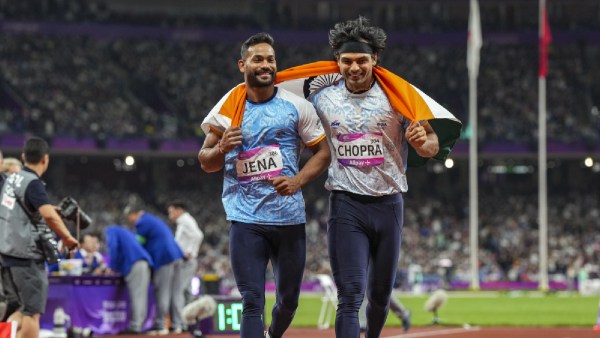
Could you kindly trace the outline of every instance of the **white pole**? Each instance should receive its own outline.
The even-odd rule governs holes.
[[[469,120],[471,128],[471,134],[469,142],[469,233],[470,265],[471,277],[470,290],[480,290],[479,276],[478,251],[479,247],[478,242],[478,152],[477,92],[477,82],[479,70],[480,52],[482,44],[480,12],[477,0],[470,0],[469,33],[467,43],[467,63],[469,82]]]
[[[480,290],[478,262],[478,171],[478,135],[477,131],[478,127],[477,118],[477,76],[469,76],[469,119],[471,127],[471,136],[469,142],[469,186],[470,190],[469,197],[469,236],[471,279],[470,290]]]
[[[539,103],[538,125],[539,131],[538,154],[538,165],[539,173],[538,177],[539,213],[539,288],[542,291],[549,291],[548,272],[548,230],[547,207],[547,150],[546,127],[546,76],[540,73],[539,78]],[[540,0],[540,38],[543,31],[543,11],[545,8],[545,0]]]

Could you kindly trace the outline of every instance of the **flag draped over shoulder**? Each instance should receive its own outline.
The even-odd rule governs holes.
[[[407,81],[379,66],[374,68],[374,74],[379,84],[386,95],[393,109],[412,121],[428,121],[438,136],[441,150],[433,157],[441,160],[446,158],[460,135],[461,122],[442,106]],[[279,86],[305,98],[315,90],[330,84],[335,80],[341,77],[337,64],[333,61],[320,61],[290,68],[277,73],[276,82]],[[240,84],[229,92],[210,113],[203,123],[202,127],[205,132],[210,130],[220,135],[221,131],[210,128],[210,119],[216,119],[223,118],[230,121],[232,126],[240,126],[243,117],[246,94],[246,88],[244,84]],[[409,151],[408,166],[418,166],[423,164],[428,160],[419,156],[411,147]]]

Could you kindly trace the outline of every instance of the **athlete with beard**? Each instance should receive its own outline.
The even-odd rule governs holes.
[[[251,37],[242,44],[238,68],[244,75],[245,96],[244,109],[233,113],[223,108],[226,99],[221,99],[201,124],[206,137],[198,156],[203,170],[207,172],[214,172],[224,169],[224,183],[222,199],[227,218],[230,222],[230,259],[237,285],[243,299],[243,308],[240,333],[242,338],[282,337],[292,321],[297,307],[305,263],[306,250],[305,231],[305,205],[300,188],[320,175],[329,165],[330,153],[320,121],[313,107],[308,101],[274,85],[277,70],[273,38],[264,32]],[[270,260],[272,265],[276,287],[276,300],[272,310],[272,319],[268,331],[264,333],[265,279],[267,265]],[[313,154],[300,171],[299,166],[300,154],[306,145]]]

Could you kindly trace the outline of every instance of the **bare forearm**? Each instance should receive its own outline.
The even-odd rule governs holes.
[[[427,134],[427,141],[423,143],[420,147],[414,147],[414,148],[418,155],[422,157],[429,158],[435,156],[439,151],[439,143],[437,135],[434,133],[430,133],[432,134]]]
[[[206,172],[215,172],[220,170],[223,168],[225,161],[225,153],[220,150],[219,137],[213,133],[211,131],[207,136],[203,145],[200,151],[199,150],[198,158],[201,164],[201,168]]]
[[[330,156],[329,151],[325,154],[321,152],[318,152],[307,161],[304,166],[296,176],[298,179],[300,186],[303,186],[308,183],[312,181],[322,174],[326,170],[329,165],[330,161]]]
[[[39,211],[48,226],[63,239],[70,237],[71,235],[69,231],[64,223],[56,211],[55,211],[53,206],[49,205],[45,205],[40,207]]]
[[[218,145],[211,147],[205,147],[201,149],[198,155],[198,158],[201,164],[201,168],[206,172],[210,173],[212,172],[216,172],[222,169],[224,165],[225,161],[225,154],[221,153],[218,148]]]

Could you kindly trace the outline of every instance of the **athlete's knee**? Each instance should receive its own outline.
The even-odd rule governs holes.
[[[294,315],[297,309],[299,304],[297,299],[284,299],[281,301],[277,301],[277,306],[280,312],[286,314],[290,316]]]
[[[390,294],[385,293],[381,292],[375,292],[368,297],[369,301],[369,307],[370,307],[372,311],[387,311],[389,308],[389,304]]]
[[[364,297],[364,293],[360,292],[351,293],[350,291],[345,293],[338,293],[338,299],[339,303],[338,307],[341,312],[358,312],[361,306]]]
[[[257,315],[262,316],[265,304],[264,295],[259,292],[255,291],[245,291],[241,292],[243,305],[243,314],[247,316]]]

